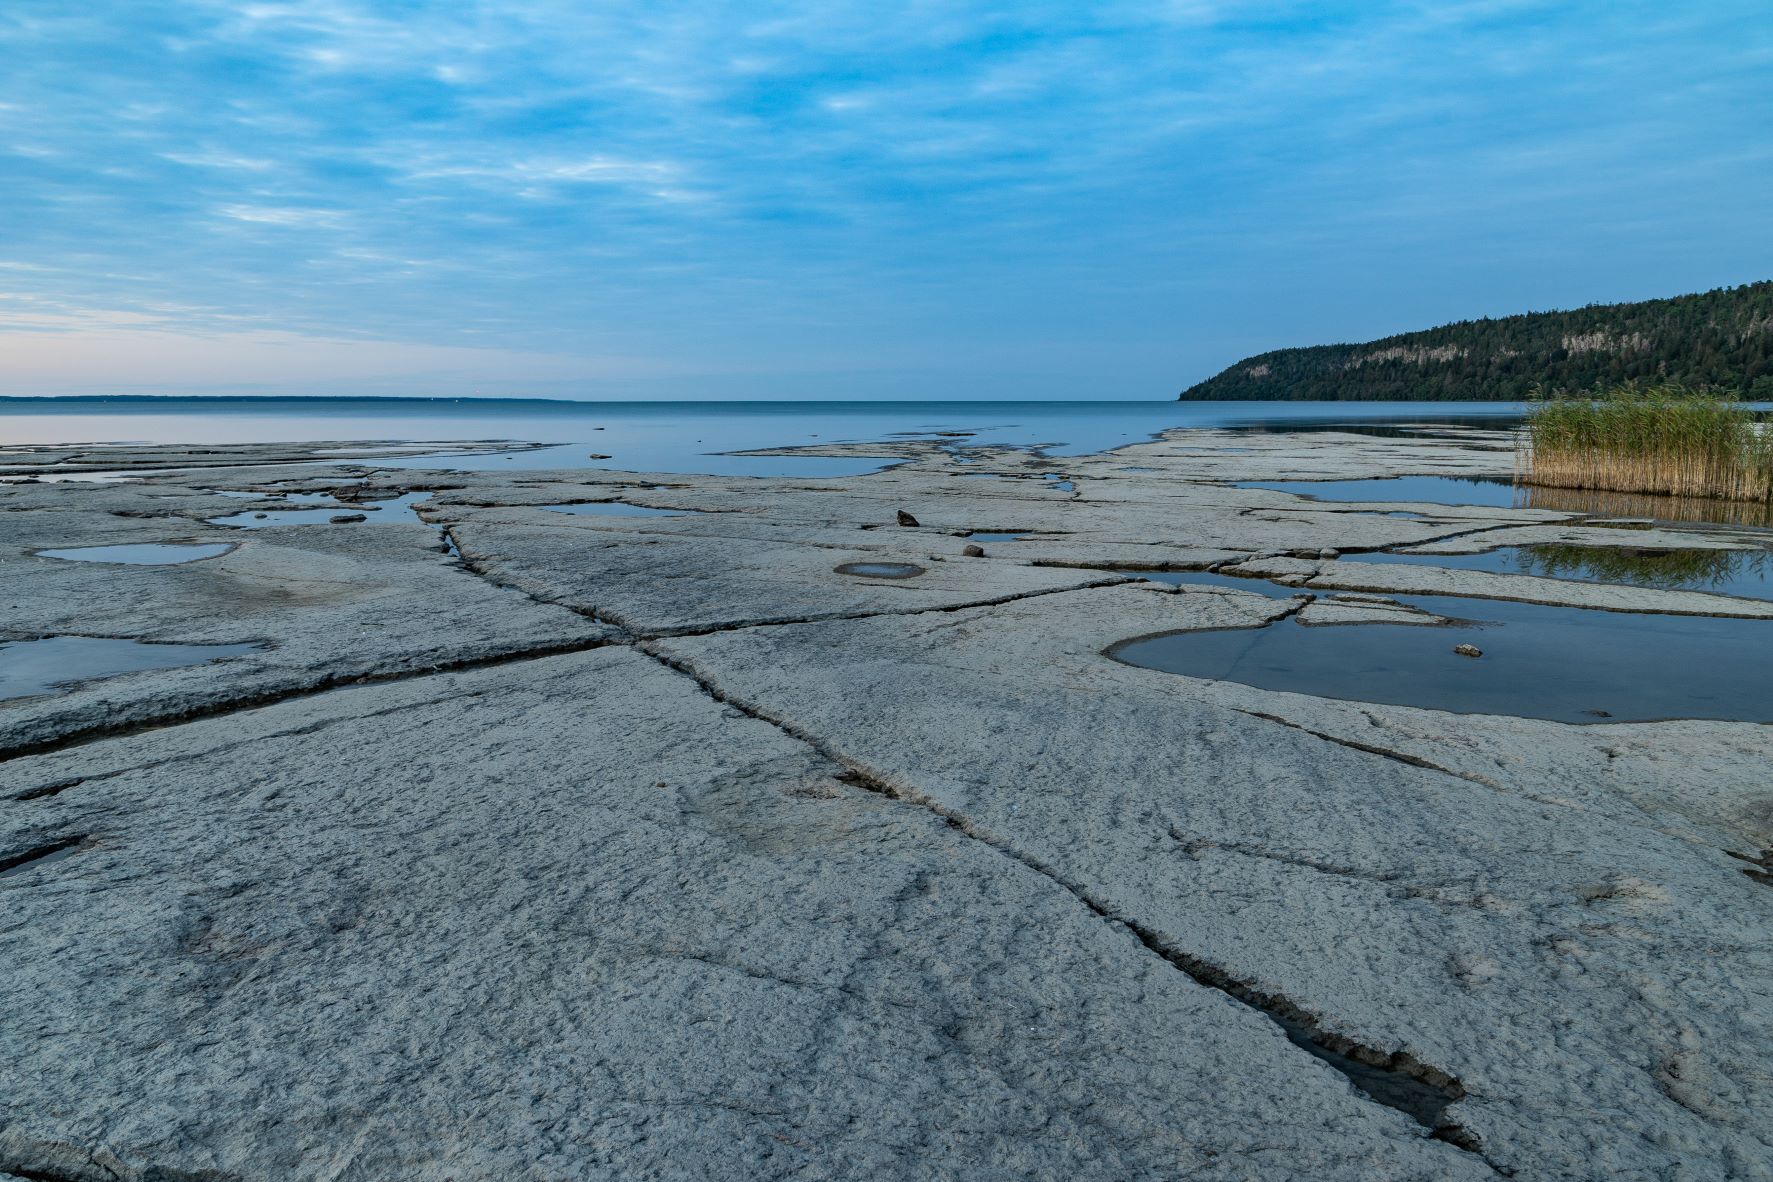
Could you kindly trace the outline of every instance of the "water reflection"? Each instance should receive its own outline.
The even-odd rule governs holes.
[[[1645,518],[1666,522],[1703,523],[1757,527],[1773,526],[1773,503],[1729,501],[1705,498],[1693,498],[1521,485],[1516,490],[1515,507],[1616,517]]]
[[[35,551],[38,556],[61,560],[136,565],[177,565],[220,556],[234,549],[230,543],[200,544],[178,543],[133,543]]]
[[[925,573],[924,568],[913,564],[886,562],[864,562],[842,564],[834,568],[834,572],[851,576],[896,579],[911,578]]]
[[[1773,722],[1773,665],[1764,658],[1773,637],[1773,621],[1640,614],[1440,596],[1393,596],[1398,602],[1455,620],[1446,625],[1380,623],[1309,627],[1293,617],[1258,627],[1182,632],[1133,639],[1111,648],[1108,655],[1131,665],[1212,680],[1228,680],[1264,689],[1464,713],[1510,715],[1576,723],[1643,721],[1686,718]],[[1453,652],[1457,644],[1473,644],[1484,654],[1476,660]]]
[[[1758,527],[1773,526],[1773,503],[1731,501],[1547,487],[1521,484],[1508,477],[1456,476],[1405,476],[1346,480],[1246,481],[1233,486],[1286,492],[1316,500],[1340,502],[1394,502],[1531,509],[1608,517],[1636,518],[1675,523],[1704,523]]]
[[[1516,487],[1511,478],[1463,476],[1403,476],[1399,477],[1342,480],[1270,481],[1239,482],[1234,487],[1264,489],[1290,493],[1316,500],[1343,502],[1392,502],[1494,507],[1515,507]]]
[[[1350,556],[1345,562],[1434,566],[1671,590],[1689,590],[1760,599],[1773,599],[1773,553],[1765,550],[1583,546],[1563,544],[1540,544],[1503,547],[1477,554],[1373,553]]]
[[[542,505],[536,507],[549,511],[572,515],[663,517],[688,516],[692,511],[663,509],[629,504],[618,501],[602,502],[577,502]]]
[[[253,644],[166,644],[105,637],[59,636],[0,644],[0,700],[49,693],[81,682],[131,672],[182,667],[247,653],[259,647]]]

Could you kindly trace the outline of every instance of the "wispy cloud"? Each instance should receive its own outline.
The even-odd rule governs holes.
[[[520,355],[623,351],[745,372],[915,362],[922,371],[1004,372],[1057,338],[1073,344],[1050,381],[1135,396],[1175,389],[1249,346],[1385,332],[1433,318],[1673,291],[1773,274],[1773,237],[1760,204],[1773,176],[1764,130],[1773,122],[1773,28],[1756,0],[1673,7],[1648,0],[1382,0],[1378,3],[1241,0],[805,5],[585,5],[574,0],[165,0],[12,0],[0,21],[0,200],[6,285],[66,307],[126,309],[177,331],[245,323],[327,340],[378,336],[433,348],[483,340]]]

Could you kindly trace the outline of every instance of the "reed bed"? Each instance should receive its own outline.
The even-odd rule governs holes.
[[[1543,401],[1529,417],[1517,461],[1517,479],[1526,484],[1575,489],[1762,502],[1773,500],[1773,437],[1741,403],[1676,386],[1625,386],[1584,396],[1559,396]]]

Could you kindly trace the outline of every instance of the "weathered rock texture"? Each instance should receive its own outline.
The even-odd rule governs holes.
[[[1288,613],[1323,627],[1434,621],[1383,594],[1427,591],[1634,610],[1768,616],[1765,603],[1424,567],[1351,563],[1363,549],[1614,538],[1541,511],[1319,504],[1229,480],[1492,472],[1509,458],[1497,439],[1193,434],[1066,460],[921,440],[887,445],[900,466],[852,480],[735,479],[599,472],[377,472],[370,446],[333,465],[290,447],[12,456],[21,471],[56,460],[150,473],[130,481],[0,485],[0,640],[67,634],[262,645],[242,658],[93,680],[0,709],[0,1173],[40,1179],[1126,1179],[1773,1178],[1773,896],[1759,861],[1773,841],[1773,741],[1766,726],[1712,722],[1582,726],[1327,700],[1129,668],[1102,651],[1136,634],[1258,625]],[[422,525],[275,525],[247,532],[205,524],[294,490],[334,491],[341,504],[427,489]],[[160,568],[60,562],[36,550],[134,541],[237,541],[219,558]],[[1277,595],[1142,581],[1138,571],[1214,568],[1301,584]],[[543,506],[618,498],[682,517],[570,516]],[[900,581],[837,573],[851,562],[913,563],[926,573]],[[971,530],[1022,534],[965,557]],[[1702,545],[1760,546],[1756,535],[1712,531]]]

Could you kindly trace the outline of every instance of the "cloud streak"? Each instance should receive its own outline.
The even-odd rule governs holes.
[[[1769,191],[1773,34],[1758,5],[1484,0],[1462,3],[1029,3],[584,5],[563,0],[308,0],[292,2],[14,0],[0,18],[0,222],[4,285],[54,303],[127,312],[178,306],[166,332],[270,331],[326,342],[367,337],[419,347],[497,349],[503,358],[584,356],[588,390],[609,353],[671,360],[689,397],[703,374],[804,374],[814,366],[953,375],[938,393],[1163,395],[1251,348],[1380,333],[1442,318],[1685,290],[1773,275],[1773,243],[1757,195]],[[1062,337],[1072,350],[1030,379],[1022,361]]]

